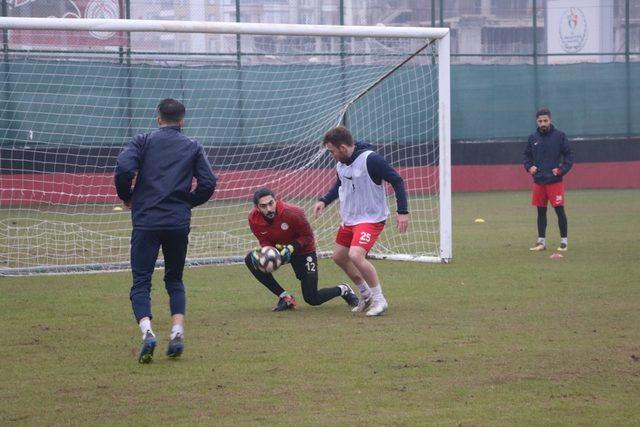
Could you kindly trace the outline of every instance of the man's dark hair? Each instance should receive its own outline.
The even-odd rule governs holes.
[[[331,144],[336,147],[338,147],[341,145],[353,146],[354,142],[353,137],[350,131],[346,127],[342,126],[338,126],[328,131],[325,135],[323,141],[323,145],[330,143]]]
[[[253,196],[253,202],[255,206],[257,206],[260,199],[264,197],[269,195],[273,197],[275,200],[275,195],[273,191],[271,189],[264,187],[266,188],[260,188],[256,190]]]
[[[545,115],[551,118],[551,113],[549,109],[547,108],[540,108],[536,113],[536,119],[541,116]]]
[[[159,116],[163,121],[168,122],[172,122],[176,123],[183,119],[185,115],[185,109],[184,105],[180,102],[176,100],[171,98],[161,100],[157,108]]]

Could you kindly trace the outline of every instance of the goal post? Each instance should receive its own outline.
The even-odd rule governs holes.
[[[439,47],[438,87],[439,91],[439,122],[438,126],[439,138],[439,183],[440,205],[440,257],[445,263],[452,258],[452,229],[451,182],[451,123],[450,108],[451,104],[450,83],[450,34],[446,33],[442,38]]]
[[[320,145],[324,132],[341,123],[348,125],[357,140],[369,143],[404,176],[412,219],[407,234],[395,231],[395,197],[387,185],[391,217],[370,257],[429,262],[447,262],[452,258],[449,29],[444,28],[304,25],[98,19],[0,18],[5,47],[0,72],[0,275],[55,273],[127,269],[129,253],[130,215],[120,207],[112,181],[116,156],[134,135],[154,129],[155,107],[160,99],[170,97],[183,101],[187,107],[185,134],[203,143],[219,181],[213,199],[194,210],[187,263],[191,265],[239,262],[256,243],[246,222],[254,189],[263,186],[271,187],[279,197],[304,207],[316,235],[319,254],[329,255],[340,219],[337,206],[329,206],[318,220],[312,217],[312,207],[318,197],[328,190],[335,180],[335,162]]]

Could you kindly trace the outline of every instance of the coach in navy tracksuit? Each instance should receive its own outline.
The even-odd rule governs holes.
[[[181,128],[184,124],[185,106],[174,99],[163,99],[158,106],[158,119],[159,129],[134,137],[118,157],[115,172],[115,184],[118,196],[132,212],[131,265],[133,280],[130,296],[134,314],[143,334],[143,343],[139,358],[140,363],[147,363],[151,361],[156,342],[151,326],[152,316],[150,298],[151,280],[160,247],[163,253],[165,264],[164,281],[169,297],[173,325],[167,355],[173,357],[179,356],[183,349],[184,318],[186,301],[182,279],[190,229],[191,209],[208,201],[215,189],[216,179],[201,144],[182,134]],[[192,181],[195,176],[198,183],[192,191]]]
[[[532,175],[534,181],[532,193],[532,205],[537,207],[537,215],[538,237],[537,243],[529,250],[536,251],[543,251],[546,247],[547,205],[549,202],[554,208],[557,214],[561,240],[558,251],[566,251],[568,247],[568,223],[564,207],[564,195],[563,176],[567,174],[573,165],[573,159],[571,150],[565,134],[554,127],[551,121],[551,112],[545,108],[536,113],[537,131],[530,135],[524,154],[524,167],[527,172]]]

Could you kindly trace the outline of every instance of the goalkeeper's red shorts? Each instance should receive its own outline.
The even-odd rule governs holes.
[[[564,189],[563,182],[557,182],[555,183],[543,185],[534,183],[532,193],[532,205],[538,207],[546,207],[549,202],[553,207],[564,206]]]
[[[383,230],[385,225],[384,221],[377,223],[363,223],[351,226],[341,225],[336,236],[336,243],[346,247],[357,246],[365,248],[368,252],[374,245],[378,237]]]

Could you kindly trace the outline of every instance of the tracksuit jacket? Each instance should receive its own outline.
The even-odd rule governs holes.
[[[179,126],[166,126],[147,133],[138,135],[132,139],[118,157],[115,173],[115,184],[118,196],[124,201],[131,201],[132,217],[132,225],[134,229],[152,230],[176,229],[190,226],[191,209],[209,200],[216,187],[216,177],[200,143],[182,134]],[[198,185],[192,190],[192,181],[195,176]],[[135,187],[131,188],[135,176]]]
[[[548,132],[542,133],[539,128],[534,133],[529,136],[527,146],[524,152],[524,168],[528,171],[534,164],[537,168],[537,172],[533,176],[534,182],[543,185],[562,181],[562,177],[569,172],[573,164],[573,158],[571,150],[564,132],[556,129],[551,125]],[[562,173],[557,176],[553,175],[552,169],[559,168]]]

